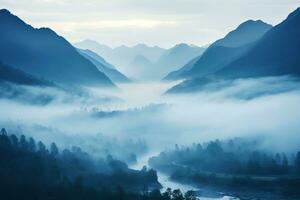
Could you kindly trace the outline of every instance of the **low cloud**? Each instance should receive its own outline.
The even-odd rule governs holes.
[[[104,141],[119,140],[118,149],[123,149],[131,140],[135,143],[139,141],[143,143],[145,151],[156,152],[172,147],[176,144],[187,145],[196,142],[203,142],[215,139],[226,139],[236,137],[263,137],[265,148],[281,151],[292,151],[299,150],[300,89],[299,84],[295,79],[288,77],[270,78],[238,80],[217,89],[212,86],[196,93],[185,95],[161,95],[173,84],[138,84],[120,85],[120,92],[95,89],[90,89],[83,95],[70,94],[63,91],[50,89],[47,93],[55,99],[49,103],[44,105],[29,104],[22,101],[2,98],[0,102],[0,125],[6,127],[9,131],[22,133],[33,136],[46,142],[56,141],[60,146],[66,146],[74,144],[85,144],[84,148],[92,149],[98,145],[92,140],[100,134]],[[140,145],[129,151],[141,153]],[[32,93],[36,88],[25,88]]]

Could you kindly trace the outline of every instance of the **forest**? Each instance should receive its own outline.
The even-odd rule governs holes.
[[[169,189],[162,193],[158,190],[162,187],[157,180],[156,171],[145,167],[140,171],[129,169],[127,165],[119,160],[115,160],[111,155],[104,159],[95,159],[78,147],[60,150],[54,142],[48,149],[41,141],[37,142],[31,137],[27,139],[25,135],[18,136],[9,133],[2,127],[0,137],[0,193],[4,199],[78,199],[130,199],[169,200],[173,199],[175,200],[194,199],[193,193],[189,192],[182,194],[180,190],[173,190]]]
[[[199,186],[208,186],[222,188],[225,192],[227,189],[240,188],[247,188],[247,190],[264,191],[270,191],[282,193],[286,195],[299,195],[300,177],[300,152],[292,153],[287,153],[281,152],[275,153],[260,148],[262,141],[258,139],[253,140],[247,139],[236,138],[224,141],[216,140],[201,144],[199,143],[188,147],[175,145],[174,149],[168,150],[161,153],[158,156],[150,158],[149,163],[151,167],[166,173],[174,180]]]
[[[184,0],[167,1],[157,0],[92,0],[88,1],[74,0],[26,0],[20,1],[0,0],[0,200],[300,200],[300,105],[300,0],[236,0],[232,1]]]

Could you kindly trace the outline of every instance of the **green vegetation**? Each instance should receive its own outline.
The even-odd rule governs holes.
[[[224,191],[232,191],[238,188],[242,188],[259,191],[270,191],[287,195],[300,195],[298,189],[300,185],[300,151],[295,155],[287,155],[284,153],[275,153],[259,150],[259,141],[250,141],[239,139],[235,139],[224,142],[214,141],[204,144],[195,144],[191,147],[184,147],[180,148],[176,145],[174,150],[163,152],[158,156],[151,158],[149,162],[151,167],[169,174],[172,179],[177,181],[196,185],[204,187],[217,187]]]
[[[162,186],[158,183],[156,172],[150,168],[150,170],[144,169],[140,171],[129,169],[126,164],[109,156],[105,159],[93,158],[78,147],[74,147],[70,150],[68,149],[60,150],[55,143],[51,144],[49,149],[41,142],[37,142],[32,138],[27,138],[23,135],[19,137],[15,135],[8,135],[5,129],[2,129],[0,133],[0,190],[1,198],[6,199],[62,199],[67,200],[86,199],[90,200],[97,199],[125,199],[136,199],[179,200],[190,199],[190,193],[185,199],[180,191],[168,191],[162,194],[158,190]]]

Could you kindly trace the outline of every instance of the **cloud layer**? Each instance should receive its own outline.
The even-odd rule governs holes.
[[[171,147],[177,144],[181,145],[207,141],[214,139],[226,139],[236,137],[261,137],[266,138],[265,142],[266,148],[273,149],[277,151],[298,150],[299,146],[300,86],[293,78],[286,77],[269,78],[238,80],[217,89],[208,88],[192,95],[184,95],[160,96],[172,85],[164,84],[140,84],[122,85],[119,92],[102,91],[97,89],[89,89],[89,93],[80,96],[64,94],[60,91],[56,92],[49,90],[46,94],[56,96],[53,101],[45,105],[34,105],[6,99],[0,99],[0,125],[13,131],[17,130],[45,141],[57,141],[58,144],[67,146],[80,143],[87,144],[83,147],[93,148],[101,145],[95,143],[93,138],[98,134],[110,138],[110,142],[116,137],[124,147],[121,141],[145,141],[148,150],[156,152]],[[34,94],[35,88],[26,88]]]

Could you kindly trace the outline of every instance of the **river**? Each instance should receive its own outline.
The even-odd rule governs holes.
[[[175,189],[179,189],[183,192],[186,192],[190,190],[196,191],[200,191],[205,195],[197,196],[199,200],[240,200],[237,198],[225,195],[222,195],[221,193],[209,191],[202,188],[198,188],[187,184],[184,184],[170,180],[167,175],[164,174],[160,172],[157,172],[158,180],[162,186],[162,187],[161,191],[165,191],[168,188]],[[153,156],[157,155],[157,153],[152,153],[141,157],[135,165],[130,166],[130,168],[134,169],[139,170],[143,168],[143,166],[149,167],[148,164],[148,160]]]
[[[172,83],[147,83],[131,84],[127,84],[119,85],[122,92],[118,94],[120,98],[126,100],[126,105],[129,107],[139,107],[148,105],[152,103],[166,103],[165,100],[167,99],[162,99],[161,96],[166,90],[177,84],[177,81]],[[202,194],[206,194],[198,199],[205,200],[230,200],[234,199],[237,200],[238,198],[231,197],[229,196],[225,196],[219,193],[201,188],[197,188],[193,186],[176,182],[169,179],[168,176],[160,172],[157,172],[158,180],[163,187],[160,191],[164,191],[168,188],[175,189],[180,189],[183,193],[190,190],[197,191],[201,191]],[[140,158],[139,159],[136,165],[130,166],[133,169],[140,170],[144,166],[148,166],[148,162],[149,158],[160,153],[158,152],[153,152]]]

